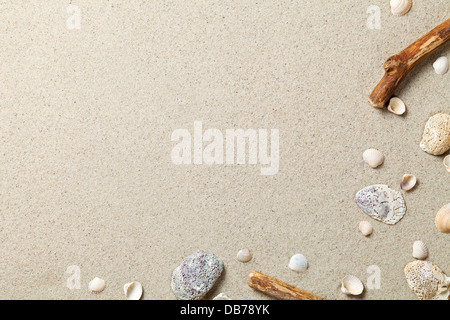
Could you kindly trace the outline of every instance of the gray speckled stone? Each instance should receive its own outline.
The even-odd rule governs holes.
[[[213,286],[223,271],[223,264],[221,260],[213,254],[209,254],[198,250],[197,252],[187,257],[180,266],[175,269],[172,274],[171,288],[177,298],[183,300],[197,300],[202,299]]]

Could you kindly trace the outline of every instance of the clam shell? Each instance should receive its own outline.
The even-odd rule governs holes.
[[[449,70],[449,61],[447,57],[440,57],[433,63],[433,67],[436,73],[440,75],[442,75],[446,74]]]
[[[435,218],[435,224],[439,231],[443,233],[450,233],[450,203],[448,203],[439,210]]]
[[[420,146],[422,150],[430,154],[435,155],[442,155],[450,149],[450,114],[439,113],[431,117],[428,121],[425,126],[423,137]]]
[[[391,98],[393,99],[390,99],[387,109],[391,112],[397,115],[403,115],[406,111],[406,106],[404,102],[399,98],[395,97]]]
[[[222,293],[220,293],[220,294],[213,298],[213,300],[233,300],[226,295],[227,294]]]
[[[296,272],[304,272],[306,271],[308,267],[308,263],[306,258],[304,255],[300,254],[296,254],[291,257],[288,267],[292,270]]]
[[[392,14],[399,16],[405,15],[405,14],[409,12],[412,6],[412,0],[391,0],[390,2],[391,10]]]
[[[420,260],[425,260],[428,256],[428,249],[426,245],[421,241],[415,241],[413,244],[413,257]]]
[[[125,284],[123,289],[127,300],[140,300],[142,296],[143,291],[141,283],[137,282],[138,281],[135,281]]]
[[[363,154],[363,158],[364,160],[370,167],[375,168],[376,168],[382,164],[384,164],[383,163],[385,159],[384,155],[379,151],[375,149],[367,149]]]
[[[412,291],[422,300],[435,299],[442,299],[446,300],[449,299],[449,291],[450,279],[435,265],[429,261],[416,260],[416,261],[407,264],[404,270],[407,282]]]
[[[97,277],[94,278],[94,279],[89,282],[88,287],[91,292],[95,293],[99,293],[103,291],[105,287],[105,282],[104,280]]]
[[[248,250],[250,249],[245,248],[241,250],[240,250],[237,255],[237,260],[244,263],[249,262],[252,258],[252,253]]]
[[[401,184],[400,185],[401,189],[405,191],[409,191],[413,189],[416,185],[417,183],[417,178],[413,175],[409,174],[405,174],[402,178]]]
[[[366,221],[361,221],[358,226],[360,231],[363,235],[367,237],[373,233],[373,228],[370,222]]]
[[[361,295],[364,290],[364,286],[361,280],[355,276],[351,275],[348,275],[343,278],[341,287],[341,291],[345,294],[350,295]]]
[[[450,174],[450,155],[445,157],[443,162],[446,169]]]
[[[355,199],[356,204],[367,214],[374,219],[390,225],[395,224],[402,219],[406,212],[406,205],[402,194],[401,193],[391,189],[386,185],[373,185],[362,189],[356,194]]]

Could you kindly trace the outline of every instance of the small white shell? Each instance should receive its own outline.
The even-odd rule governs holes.
[[[387,109],[391,112],[397,115],[403,115],[406,111],[406,106],[404,102],[399,98],[398,97],[394,97],[390,99]]]
[[[249,262],[252,258],[252,253],[248,250],[250,249],[245,248],[241,250],[240,250],[237,255],[237,260],[244,263]]]
[[[343,278],[342,283],[341,290],[344,294],[351,295],[361,295],[364,290],[364,286],[360,279],[352,275],[348,275]]]
[[[450,155],[445,157],[443,162],[445,167],[450,174]]]
[[[439,210],[435,218],[435,224],[439,231],[443,233],[450,233],[450,203],[448,203]]]
[[[227,294],[221,293],[214,298],[212,299],[215,300],[233,300],[226,295]]]
[[[143,291],[141,283],[137,282],[138,281],[134,281],[124,285],[124,292],[127,299],[128,300],[140,300],[140,299],[142,296]]]
[[[417,182],[417,178],[413,175],[409,174],[405,174],[402,179],[400,186],[402,190],[406,191],[410,191],[411,190],[416,186]]]
[[[375,149],[367,149],[363,154],[363,158],[364,160],[370,167],[375,168],[379,167],[380,165],[384,163],[385,158],[383,154],[379,151]]]
[[[436,73],[440,75],[442,75],[446,74],[449,70],[449,61],[447,57],[440,57],[434,62],[433,67]]]
[[[88,287],[91,292],[95,293],[99,293],[103,291],[105,287],[105,282],[104,280],[97,277],[94,278],[94,279],[90,281]]]
[[[292,270],[296,272],[304,272],[306,271],[308,267],[308,263],[306,258],[304,255],[300,254],[296,254],[291,257],[288,267]]]
[[[413,257],[419,260],[425,260],[428,256],[428,249],[425,244],[421,241],[415,241],[413,244]]]
[[[366,221],[361,221],[358,226],[360,231],[363,235],[367,237],[373,233],[373,228],[370,222]]]
[[[395,15],[400,16],[404,15],[409,12],[412,6],[412,0],[391,0],[390,2],[391,8],[391,12]]]

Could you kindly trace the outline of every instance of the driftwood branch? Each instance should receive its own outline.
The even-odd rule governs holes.
[[[384,108],[401,82],[407,75],[419,62],[450,40],[450,19],[449,19],[422,37],[403,51],[389,58],[384,64],[385,74],[370,96],[369,101],[374,108]]]
[[[284,300],[324,300],[323,298],[296,288],[283,282],[271,277],[261,273],[257,271],[252,271],[249,276],[247,282],[250,287],[264,293],[277,299]]]

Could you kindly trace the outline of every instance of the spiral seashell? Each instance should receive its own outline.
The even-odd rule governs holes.
[[[412,6],[412,0],[391,0],[390,2],[391,10],[392,14],[399,16],[405,15],[405,14],[409,12]]]
[[[421,241],[415,241],[413,244],[413,257],[420,260],[425,260],[428,256],[428,249],[426,245]]]
[[[373,233],[373,228],[369,221],[361,221],[358,226],[360,231],[363,235],[367,237]]]
[[[394,97],[390,99],[387,109],[391,112],[397,115],[403,115],[406,111],[406,106],[404,102],[400,99],[396,97]]]
[[[410,191],[411,190],[416,186],[417,182],[417,178],[413,175],[409,174],[405,174],[402,179],[400,186],[402,190],[406,191]]]
[[[383,154],[379,151],[375,149],[367,149],[363,154],[363,158],[364,160],[370,167],[375,168],[379,167],[380,165],[384,163],[385,158]]]
[[[446,157],[445,157],[443,162],[446,169],[450,174],[450,155]]]
[[[439,210],[435,218],[435,224],[439,231],[443,233],[450,233],[450,203],[448,203]]]
[[[433,67],[436,73],[440,75],[442,75],[446,74],[449,70],[449,61],[447,57],[440,57],[433,63]]]
[[[420,144],[421,149],[429,154],[436,155],[442,155],[450,149],[450,114],[439,113],[431,117],[426,124],[422,140]]]
[[[94,278],[94,279],[89,282],[88,286],[89,290],[93,293],[99,293],[103,291],[105,287],[105,282],[104,280],[97,277]]]
[[[288,267],[292,270],[296,272],[304,272],[306,271],[308,267],[308,263],[306,258],[304,255],[300,254],[296,254],[291,257]]]
[[[134,281],[124,285],[124,292],[127,299],[128,300],[140,300],[142,295],[143,291],[141,283],[137,282],[138,281]]]
[[[445,275],[436,265],[429,261],[423,261],[417,260],[407,264],[404,270],[407,282],[412,291],[422,300],[436,299],[449,300],[449,292],[450,278]]]
[[[249,262],[252,258],[252,253],[248,250],[250,249],[245,248],[241,250],[240,250],[237,255],[237,260],[244,263]]]
[[[364,286],[360,279],[355,276],[351,275],[348,275],[343,278],[341,287],[341,291],[345,294],[350,295],[361,295],[364,290]]]

